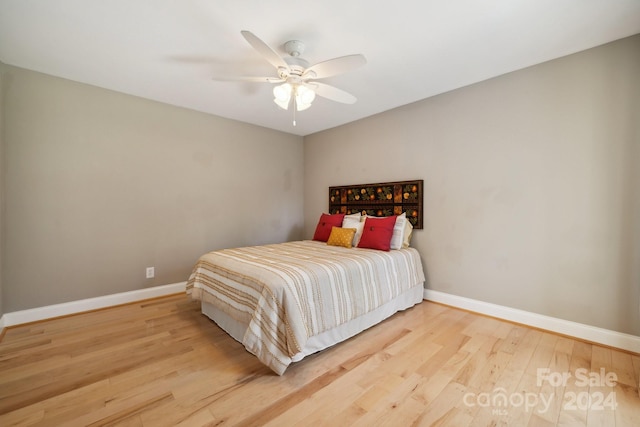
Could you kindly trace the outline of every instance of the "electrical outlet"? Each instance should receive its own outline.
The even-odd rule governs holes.
[[[146,278],[149,279],[154,278],[155,274],[154,267],[147,267],[146,270]]]

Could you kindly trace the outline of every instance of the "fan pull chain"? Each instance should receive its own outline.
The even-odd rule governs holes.
[[[296,112],[297,108],[296,99],[294,95],[293,102],[293,125],[295,128],[296,124]]]

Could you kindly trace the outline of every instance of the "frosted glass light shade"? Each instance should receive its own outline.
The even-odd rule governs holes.
[[[273,92],[274,98],[274,102],[281,108],[287,110],[291,99],[292,90],[292,86],[288,83],[284,83],[284,84],[274,87]]]
[[[315,92],[307,87],[305,86],[296,86],[296,107],[299,112],[305,110],[311,106],[311,104],[315,98]]]
[[[305,86],[296,84],[284,83],[273,88],[274,102],[281,108],[287,110],[291,102],[292,94],[295,98],[296,110],[301,111],[308,109],[315,98],[316,94],[313,90]]]

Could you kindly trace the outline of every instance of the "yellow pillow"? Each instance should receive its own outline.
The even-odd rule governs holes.
[[[327,243],[329,245],[336,246],[340,246],[348,248],[351,248],[354,236],[356,232],[356,228],[345,228],[337,227],[333,226],[329,237]]]

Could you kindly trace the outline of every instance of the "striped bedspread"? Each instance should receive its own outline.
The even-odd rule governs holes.
[[[299,241],[287,243],[213,251],[200,257],[187,283],[187,291],[193,298],[206,301],[236,320],[248,326],[242,344],[276,373],[282,374],[291,362],[291,357],[301,351],[309,337],[316,335],[371,311],[424,281],[424,276],[419,253],[413,248],[385,252],[367,249],[334,247],[318,241]]]

